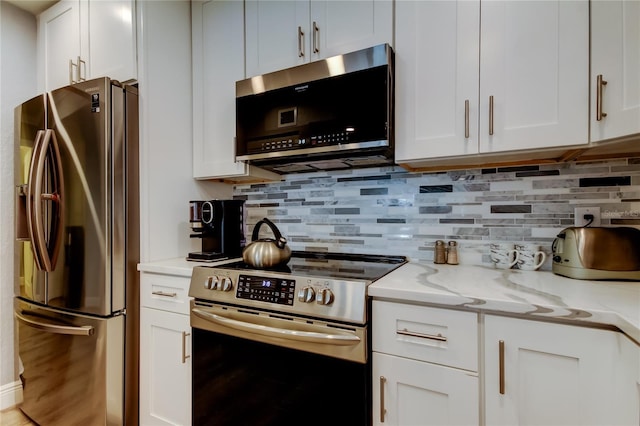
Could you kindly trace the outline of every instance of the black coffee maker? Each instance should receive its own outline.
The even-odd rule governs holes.
[[[202,251],[189,253],[186,260],[211,261],[242,256],[242,251],[246,242],[244,229],[245,223],[244,200],[210,200],[208,201],[190,201],[190,222],[193,233],[189,237],[201,239]]]

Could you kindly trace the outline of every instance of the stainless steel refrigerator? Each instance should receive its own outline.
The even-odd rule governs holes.
[[[40,425],[136,425],[138,421],[138,347],[139,289],[136,268],[139,259],[138,102],[137,88],[104,77],[64,87],[33,98],[15,108],[15,196],[16,218],[15,289],[15,318],[23,394],[22,411]]]

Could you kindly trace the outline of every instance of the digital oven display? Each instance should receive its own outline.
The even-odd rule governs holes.
[[[286,305],[293,305],[295,286],[295,280],[283,279],[268,277],[264,277],[239,275],[236,297],[242,299],[247,299],[275,303]]]

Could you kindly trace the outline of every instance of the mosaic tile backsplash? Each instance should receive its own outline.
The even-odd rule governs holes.
[[[411,173],[399,167],[391,167],[286,175],[284,181],[262,184],[238,185],[234,186],[234,198],[246,200],[249,239],[255,223],[265,216],[273,221],[288,240],[292,250],[306,250],[401,255],[417,260],[433,261],[435,240],[457,241],[460,264],[490,264],[488,245],[493,242],[524,242],[540,244],[542,250],[549,254],[553,240],[559,231],[574,224],[574,208],[579,207],[601,207],[601,226],[631,226],[640,228],[640,157],[584,163],[563,163],[532,166],[478,169],[432,173]],[[550,255],[541,269],[551,270]],[[268,227],[261,231],[265,237],[271,236]]]

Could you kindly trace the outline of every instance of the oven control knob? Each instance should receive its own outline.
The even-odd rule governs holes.
[[[319,304],[324,305],[328,305],[334,302],[334,296],[331,290],[327,288],[322,288],[324,289],[319,290],[316,296],[316,302]]]
[[[212,289],[214,284],[213,285],[214,279],[216,277],[210,276],[208,277],[207,277],[204,284],[204,288],[207,289]]]
[[[313,301],[315,297],[316,297],[314,288],[310,286],[306,286],[306,287],[301,288],[298,293],[298,300],[305,303],[309,303]]]
[[[229,291],[233,288],[233,284],[231,278],[227,277],[221,277],[220,280],[219,288],[217,289],[224,291]]]

